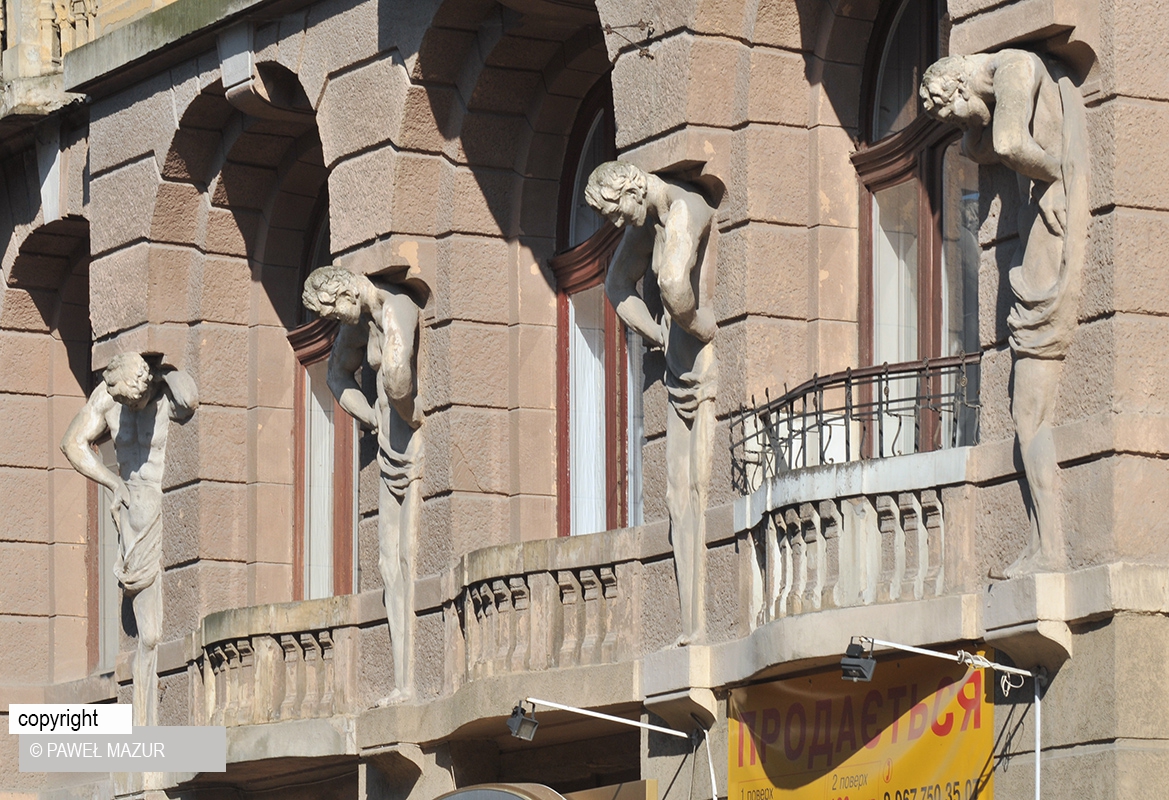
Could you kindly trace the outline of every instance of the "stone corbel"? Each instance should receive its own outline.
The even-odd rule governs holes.
[[[1072,656],[1072,634],[1067,621],[1065,575],[1057,573],[1039,573],[991,585],[986,594],[983,614],[984,636],[986,643],[1008,654],[1020,667],[1029,669],[1040,665],[1053,674]]]
[[[273,63],[256,63],[254,47],[254,28],[251,22],[241,22],[220,33],[217,42],[223,84],[227,100],[236,108],[244,113],[261,119],[303,124],[313,123],[315,115],[295,75],[281,65]]]

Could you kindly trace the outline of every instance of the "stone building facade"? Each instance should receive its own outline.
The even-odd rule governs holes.
[[[168,776],[149,787],[140,776],[19,773],[15,736],[0,745],[0,791],[7,797],[217,796],[226,791],[426,800],[475,783],[541,783],[566,792],[653,779],[663,800],[710,794],[703,747],[713,754],[716,786],[727,792],[728,690],[767,679],[834,669],[852,634],[947,650],[987,645],[1024,668],[1046,667],[1042,773],[1048,796],[1124,797],[1147,793],[1166,763],[1169,537],[1159,509],[1169,502],[1169,375],[1158,352],[1169,340],[1168,228],[1169,20],[1153,2],[1007,0],[634,0],[190,0],[107,4],[0,1],[0,171],[0,493],[5,499],[0,534],[0,703],[130,701],[134,624],[110,571],[117,547],[106,493],[71,469],[58,444],[114,354],[137,351],[193,376],[202,405],[170,433],[163,493],[164,628],[158,654],[160,724],[228,726],[228,773]],[[994,580],[1028,542],[1030,496],[1012,420],[1009,268],[1020,247],[1015,173],[962,158],[955,129],[927,119],[916,100],[922,69],[938,57],[1010,49],[1034,51],[1070,74],[1087,114],[1090,208],[1077,321],[1052,399],[1065,565]],[[666,393],[662,353],[625,336],[598,289],[616,238],[579,200],[587,168],[615,156],[699,188],[716,208],[717,430],[705,531],[705,640],[684,647],[666,507]],[[328,263],[423,286],[417,372],[426,452],[414,569],[414,702],[377,707],[395,685],[378,562],[376,447],[322,388],[332,330],[300,306],[307,271]],[[532,696],[676,727],[713,718],[708,741],[697,748],[608,723],[548,712],[535,743],[511,740],[503,723],[516,700]],[[1033,755],[1028,713],[995,752],[998,797],[1029,797]]]

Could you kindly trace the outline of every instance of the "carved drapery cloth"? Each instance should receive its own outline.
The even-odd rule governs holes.
[[[114,573],[128,594],[137,593],[151,586],[161,573],[162,562],[161,557],[162,529],[161,502],[156,502],[147,523],[139,529],[135,529],[131,522],[131,515],[128,508],[121,508],[119,531],[119,550]],[[147,488],[147,492],[158,492],[158,487]]]
[[[398,452],[390,443],[387,433],[378,433],[378,453],[377,457],[382,481],[394,498],[400,502],[404,500],[410,484],[420,479],[424,459],[421,438],[417,430],[410,434],[410,442],[404,452]]]
[[[1088,227],[1090,215],[1088,185],[1089,162],[1086,117],[1082,96],[1069,77],[1060,73],[1058,66],[1047,65],[1058,84],[1063,111],[1061,168],[1062,178],[1049,186],[1046,191],[1063,191],[1067,203],[1059,274],[1051,286],[1036,286],[1022,265],[1010,269],[1009,281],[1016,300],[1008,316],[1011,348],[1017,356],[1062,360],[1065,355],[1077,323],[1081,275],[1086,256]]]

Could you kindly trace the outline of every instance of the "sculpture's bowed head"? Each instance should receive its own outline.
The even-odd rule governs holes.
[[[307,278],[302,296],[302,301],[305,307],[323,318],[337,320],[343,323],[353,325],[360,321],[362,310],[359,300],[357,282],[354,274],[343,268],[332,265],[327,265],[314,270]]]
[[[599,165],[589,177],[585,190],[586,202],[616,227],[621,228],[628,224],[639,226],[644,224],[646,217],[647,174],[629,162],[611,161]]]
[[[963,128],[989,126],[991,119],[991,113],[986,103],[976,94],[971,85],[973,76],[973,63],[968,56],[949,56],[941,59],[928,67],[923,76],[919,92],[923,107],[927,114],[943,122],[950,122]]]
[[[134,352],[114,355],[102,375],[110,395],[118,403],[136,409],[143,408],[150,398],[152,382],[152,371],[149,365],[139,353]]]

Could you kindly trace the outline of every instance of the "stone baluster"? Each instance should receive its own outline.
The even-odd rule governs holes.
[[[839,510],[834,500],[823,500],[819,504],[824,553],[823,585],[821,595],[821,608],[837,608],[847,605],[850,598],[856,596],[857,591],[855,586],[842,586],[843,574],[843,565],[847,565],[848,555],[845,550],[846,542],[841,530],[842,523]]]
[[[923,590],[926,595],[940,596],[944,589],[945,541],[944,532],[944,517],[940,490],[926,490],[921,493],[921,509],[923,524],[927,539],[926,549],[928,565],[923,582]]]
[[[470,680],[478,676],[482,649],[484,610],[481,606],[482,602],[479,596],[478,587],[465,587],[462,593],[463,603],[463,622],[466,633],[467,647],[467,673]]]
[[[617,630],[619,623],[617,616],[617,581],[615,569],[611,566],[603,566],[598,571],[604,613],[602,619],[603,636],[600,647],[600,662],[605,663],[612,663],[616,661]]]
[[[284,673],[281,657],[277,657],[279,647],[270,635],[258,634],[251,639],[255,652],[255,676],[254,680],[255,692],[253,704],[253,720],[258,724],[272,721],[277,707],[282,698]]]
[[[785,514],[781,511],[775,515],[774,519],[776,542],[776,568],[773,574],[775,598],[772,608],[772,619],[786,616],[788,612],[788,599],[794,587],[794,580],[795,558],[790,537],[787,528]]]
[[[820,610],[825,584],[826,560],[825,543],[821,528],[821,520],[817,505],[813,503],[802,503],[799,510],[801,531],[804,544],[807,575],[804,588],[802,605],[805,612]]]
[[[239,706],[240,677],[239,672],[239,653],[234,642],[229,641],[221,644],[222,651],[224,655],[224,700],[223,725],[231,727],[238,724],[237,714]]]
[[[214,725],[222,725],[225,693],[225,657],[221,649],[217,645],[213,645],[205,650],[206,670],[209,674],[206,680],[209,724]]]
[[[280,640],[283,656],[285,678],[284,682],[285,690],[280,706],[279,718],[283,720],[296,718],[299,698],[302,691],[301,649],[294,634],[282,634]]]
[[[641,632],[641,586],[642,564],[635,560],[614,565],[614,591],[618,592],[611,606],[613,610],[612,622],[616,637],[615,661],[624,661],[635,657],[639,654],[642,643]]]
[[[878,588],[878,602],[896,601],[901,596],[901,577],[904,573],[905,561],[905,538],[902,526],[900,509],[894,498],[887,495],[878,495],[876,505],[880,538],[880,561],[881,567]]]
[[[528,575],[527,581],[530,594],[530,648],[528,668],[534,671],[551,668],[557,661],[556,638],[561,618],[559,611],[560,597],[560,588],[550,572],[540,572]]]
[[[238,698],[236,716],[237,724],[248,724],[254,722],[253,718],[254,710],[253,697],[255,685],[255,655],[251,639],[241,639],[236,641],[236,647],[238,654],[238,666],[236,672],[237,694]]]
[[[797,507],[787,509],[784,513],[784,519],[786,527],[786,537],[791,548],[792,568],[792,578],[787,596],[787,613],[793,616],[803,612],[803,597],[807,584],[808,570],[806,544],[802,535],[802,526]]]
[[[749,613],[749,625],[751,631],[767,623],[767,606],[769,575],[767,555],[768,524],[764,520],[747,532],[745,544],[747,564],[747,595],[745,600]]]
[[[449,695],[458,690],[468,674],[465,618],[460,609],[464,602],[465,593],[460,593],[459,597],[443,604],[443,615],[444,637],[446,649],[446,667],[444,671],[444,694]]]
[[[499,630],[499,617],[495,599],[495,595],[489,583],[485,582],[479,586],[479,592],[483,614],[482,643],[480,658],[480,675],[489,676],[494,674],[494,659],[497,652],[500,635]]]
[[[854,563],[855,577],[851,578],[857,588],[857,594],[848,604],[859,603],[866,605],[876,603],[881,569],[881,543],[876,512],[869,498],[862,496],[841,500],[842,532],[848,558]]]
[[[601,633],[600,628],[601,619],[600,586],[595,570],[591,569],[580,570],[579,576],[583,606],[584,623],[580,649],[580,664],[592,664],[597,663],[597,653],[600,642]]]
[[[321,668],[320,651],[320,646],[312,633],[300,633],[300,641],[303,651],[304,691],[299,717],[305,719],[317,716],[320,696],[320,672]]]
[[[562,622],[562,635],[557,666],[562,667],[577,665],[577,651],[581,636],[580,601],[580,583],[570,570],[559,570],[557,574],[557,582],[559,586]]]
[[[331,631],[323,630],[317,634],[321,649],[321,677],[322,691],[320,701],[320,715],[328,717],[336,713],[334,688],[336,679],[335,648]]]
[[[902,492],[898,497],[898,503],[905,540],[905,567],[901,584],[901,597],[919,599],[923,597],[924,580],[928,565],[928,545],[926,541],[926,533],[923,522],[920,502],[915,492]]]
[[[496,623],[497,634],[495,650],[493,656],[493,673],[498,674],[505,674],[508,670],[511,649],[513,645],[514,617],[512,610],[508,585],[505,579],[498,578],[492,581],[491,589],[497,616]]]
[[[530,624],[531,612],[528,586],[523,576],[508,578],[509,603],[512,609],[513,625],[512,646],[508,656],[507,668],[510,673],[527,670],[528,657],[530,650]]]

